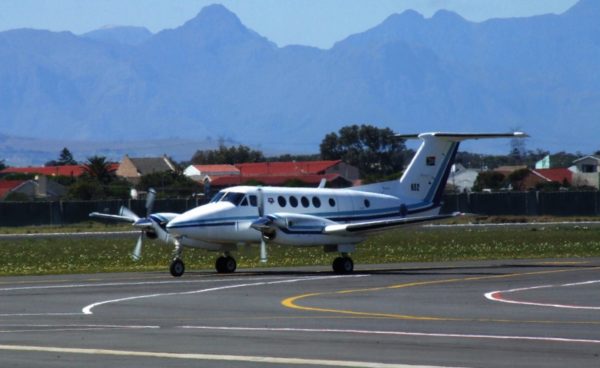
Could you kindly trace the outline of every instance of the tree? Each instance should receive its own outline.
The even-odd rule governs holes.
[[[509,174],[507,179],[510,183],[512,187],[512,189],[516,191],[521,190],[523,190],[523,180],[529,175],[530,171],[529,169],[525,168],[526,169],[521,169],[514,171],[513,172]]]
[[[499,172],[491,171],[480,172],[476,179],[472,190],[478,192],[484,189],[499,190],[504,184],[505,176]]]
[[[166,194],[178,196],[189,196],[194,193],[202,192],[203,187],[196,182],[181,173],[171,172],[156,172],[148,174],[142,176],[138,185],[137,188],[141,190],[146,190],[149,188],[154,188],[159,191],[159,194]]]
[[[405,146],[403,141],[395,137],[395,133],[389,128],[379,128],[369,125],[353,125],[341,128],[338,133],[333,132],[326,135],[320,146],[321,158],[325,160],[335,160],[340,159],[349,164],[358,167],[362,178],[378,178],[402,172],[404,166]]]
[[[4,170],[7,166],[5,164],[4,160],[0,160],[0,170]]]
[[[111,168],[109,163],[104,156],[92,156],[87,159],[87,162],[83,165],[87,175],[102,184],[107,184],[111,182],[115,177],[114,172]]]
[[[45,166],[59,166],[72,165],[76,165],[77,163],[74,159],[72,153],[67,149],[69,148],[64,147],[61,151],[59,155],[59,159],[57,160],[52,160],[45,163]]]
[[[227,147],[222,143],[217,150],[200,150],[196,151],[191,160],[192,164],[200,165],[201,164],[230,164],[254,162],[263,162],[266,160],[262,152],[243,145]]]

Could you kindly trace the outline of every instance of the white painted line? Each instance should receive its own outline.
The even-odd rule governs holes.
[[[65,316],[82,315],[80,314],[82,313],[79,312],[75,313],[24,313],[4,314],[0,314],[0,317],[18,317],[39,316]]]
[[[247,331],[256,332],[260,331],[269,332],[296,332],[319,333],[353,334],[374,335],[402,336],[421,337],[461,338],[468,339],[481,339],[504,340],[518,340],[548,342],[564,342],[577,343],[600,344],[600,340],[586,339],[578,339],[554,337],[495,335],[471,334],[441,333],[428,333],[404,331],[388,331],[366,330],[342,329],[314,329],[292,328],[264,328],[242,327],[189,326],[179,326],[179,328],[188,329],[216,330],[231,331]]]
[[[450,368],[448,367],[396,364],[389,364],[372,362],[352,361],[278,357],[260,356],[231,355],[209,354],[179,353],[153,352],[100,349],[68,348],[60,347],[29,346],[21,345],[0,345],[0,350],[8,351],[31,352],[40,352],[70,354],[79,354],[103,356],[116,356],[171,359],[177,359],[207,361],[238,362],[268,364],[321,366],[342,367],[385,368]]]
[[[422,225],[422,227],[435,229],[436,228],[474,228],[497,227],[508,227],[547,226],[561,226],[565,225],[574,226],[600,226],[600,221],[575,221],[573,222],[565,221],[562,222],[533,222],[511,223],[478,223],[456,224],[430,224]]]
[[[42,332],[54,332],[77,331],[94,331],[103,330],[132,329],[159,329],[161,326],[148,326],[126,325],[56,325],[32,324],[28,325],[8,324],[9,325],[4,324],[0,326],[4,330],[0,330],[0,333],[19,333]],[[5,329],[7,328],[14,328],[12,329]]]
[[[484,294],[485,298],[492,301],[501,302],[510,304],[523,305],[547,307],[570,309],[589,310],[600,310],[600,306],[587,306],[549,303],[531,302],[512,299],[508,299],[503,295],[518,292],[546,288],[568,287],[586,285],[600,283],[600,280],[592,280],[590,281],[557,285],[545,285],[503,290],[492,291]]]
[[[68,232],[46,233],[36,233],[14,234],[0,234],[0,240],[36,239],[39,238],[54,238],[67,237],[71,238],[110,237],[130,237],[139,235],[139,231],[132,230],[134,231],[116,231],[94,232]]]
[[[102,287],[125,286],[139,286],[171,284],[191,284],[215,282],[221,282],[240,281],[247,280],[247,278],[225,278],[223,279],[213,279],[191,280],[181,280],[159,281],[129,282],[96,283],[80,284],[41,285],[18,287],[0,288],[0,292],[31,290],[60,289],[81,288]],[[254,278],[254,280],[281,279],[283,277],[270,277]]]
[[[348,275],[344,276],[324,276],[306,277],[294,279],[289,279],[274,281],[267,281],[251,283],[237,284],[190,291],[182,292],[164,293],[160,293],[145,295],[134,296],[116,299],[97,302],[86,306],[82,309],[83,314],[87,315],[92,314],[92,309],[99,306],[109,304],[142,299],[178,295],[190,295],[237,288],[250,287],[298,282],[340,278],[365,277],[370,275]]]

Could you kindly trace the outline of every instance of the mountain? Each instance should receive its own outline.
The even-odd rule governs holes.
[[[180,27],[152,34],[143,28],[121,27],[100,30],[77,36],[70,33],[23,29],[0,32],[0,125],[5,135],[59,140],[64,139],[100,141],[150,140],[177,137],[194,140],[223,137],[270,151],[315,152],[324,135],[351,123],[366,123],[390,127],[399,132],[440,130],[463,131],[503,131],[518,127],[534,136],[527,148],[591,152],[599,148],[594,136],[599,134],[600,96],[600,1],[582,0],[564,13],[523,18],[493,19],[478,23],[468,21],[456,14],[442,9],[429,19],[412,10],[392,15],[375,27],[342,40],[327,50],[303,46],[280,47],[243,25],[237,16],[221,5],[210,5]]]
[[[121,26],[115,26],[113,27],[106,27],[83,34],[82,37],[94,40],[111,44],[135,46],[142,44],[150,38],[152,34],[149,30],[143,27]]]

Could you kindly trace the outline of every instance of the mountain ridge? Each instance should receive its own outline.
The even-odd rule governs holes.
[[[376,27],[343,39],[327,50],[300,45],[280,47],[244,25],[237,16],[222,5],[209,5],[181,26],[153,34],[142,31],[136,41],[123,42],[128,27],[111,39],[105,31],[100,40],[67,32],[20,30],[0,32],[0,84],[7,87],[0,90],[0,125],[6,135],[58,139],[65,136],[87,140],[129,140],[162,138],[175,135],[200,140],[206,137],[228,137],[241,143],[271,149],[313,153],[324,135],[351,123],[368,123],[405,132],[419,130],[503,131],[518,127],[534,135],[533,148],[570,150],[569,144],[590,152],[599,148],[591,140],[582,143],[577,131],[597,132],[596,119],[600,110],[600,77],[595,66],[600,65],[600,27],[589,19],[600,13],[598,2],[583,0],[562,14],[471,22],[450,11],[440,10],[428,19],[413,10],[391,15]]]

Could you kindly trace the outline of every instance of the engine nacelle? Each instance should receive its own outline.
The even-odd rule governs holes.
[[[308,215],[283,213],[278,213],[267,216],[272,220],[270,230],[274,232],[273,234],[263,231],[263,235],[267,241],[271,241],[278,244],[296,246],[316,246],[352,243],[356,243],[364,240],[364,237],[323,234],[323,230],[325,226],[335,224],[333,221],[320,217]]]

